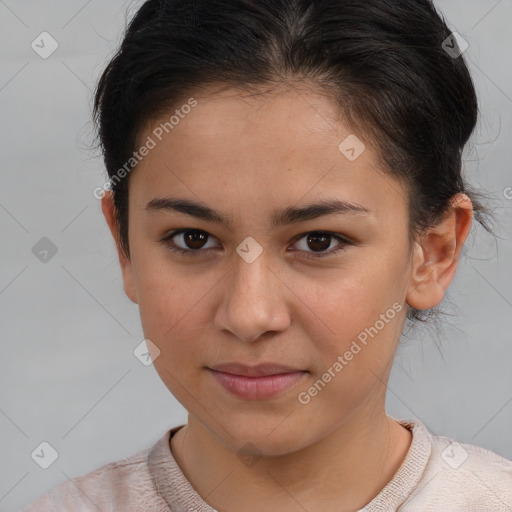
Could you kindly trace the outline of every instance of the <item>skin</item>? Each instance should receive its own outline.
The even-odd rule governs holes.
[[[407,237],[409,193],[398,180],[382,172],[370,143],[357,159],[349,162],[337,147],[353,130],[337,117],[334,103],[319,89],[284,87],[269,94],[250,96],[236,89],[210,90],[194,96],[199,103],[140,163],[130,176],[129,223],[130,258],[121,251],[111,192],[104,194],[101,207],[117,245],[126,295],[139,306],[144,334],[161,350],[153,364],[166,386],[188,411],[188,423],[171,439],[170,448],[182,471],[205,501],[222,512],[299,511],[351,511],[364,506],[389,482],[405,458],[411,442],[411,433],[384,412],[386,386],[408,306],[426,310],[439,304],[456,271],[458,258],[472,221],[472,203],[466,195],[458,194],[440,223],[411,245]],[[244,400],[233,396],[218,384],[205,367],[232,361],[254,364],[261,362],[285,363],[308,372],[295,388],[269,400]],[[338,198],[365,206],[370,214],[349,213],[329,215],[273,229],[269,218],[274,209],[304,205],[324,198]],[[298,403],[298,393],[309,389],[365,329],[396,303],[403,307],[308,404]],[[201,202],[231,218],[232,228],[177,212],[143,210],[151,199],[172,196]],[[320,242],[308,243],[307,234],[321,229],[353,241],[337,254],[327,254],[341,242],[331,237],[319,250],[325,257],[311,260],[305,257],[317,253]],[[235,250],[250,235],[264,250],[251,264],[245,261]],[[179,228],[202,230],[209,238],[188,245],[182,234],[165,243],[160,238]],[[194,257],[171,252],[172,241],[178,247],[202,253]],[[142,141],[169,115],[144,126]]]

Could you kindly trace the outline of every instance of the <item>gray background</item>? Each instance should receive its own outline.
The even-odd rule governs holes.
[[[93,189],[105,182],[101,159],[88,150],[92,135],[90,116],[91,89],[119,42],[128,12],[130,17],[141,2],[111,1],[0,1],[0,93],[1,114],[0,253],[1,374],[0,419],[0,511],[16,511],[57,484],[149,446],[170,427],[186,422],[186,412],[165,388],[152,366],[144,367],[132,353],[143,338],[137,307],[124,296],[116,252]],[[402,339],[389,384],[388,413],[397,418],[419,417],[434,433],[486,447],[512,460],[512,389],[510,320],[512,311],[512,252],[510,212],[512,201],[503,194],[512,183],[510,142],[512,138],[511,0],[446,0],[436,2],[452,29],[462,33],[470,45],[465,54],[472,71],[480,99],[481,119],[466,153],[466,169],[471,183],[492,193],[501,225],[498,245],[480,228],[475,229],[448,297],[454,305],[439,340],[430,330],[417,330]],[[48,441],[60,453],[56,462],[44,471],[29,456],[42,441]],[[57,40],[60,47],[46,60],[32,50],[31,42],[45,30]],[[31,250],[42,237],[48,237],[59,251],[45,263],[39,260]]]

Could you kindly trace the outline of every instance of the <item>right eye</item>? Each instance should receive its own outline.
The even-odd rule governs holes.
[[[197,256],[203,252],[207,252],[212,248],[208,248],[202,251],[205,242],[211,235],[204,231],[191,228],[184,228],[182,229],[174,230],[163,237],[160,241],[168,248],[172,251],[189,256]],[[182,247],[176,244],[173,240],[176,236],[177,240],[181,239]]]

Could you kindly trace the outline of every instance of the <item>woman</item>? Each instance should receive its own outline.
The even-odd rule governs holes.
[[[486,227],[485,208],[461,177],[461,153],[475,126],[478,107],[474,87],[456,40],[429,0],[313,0],[210,0],[203,2],[150,0],[142,5],[129,26],[119,50],[102,75],[95,96],[95,113],[110,184],[96,191],[117,247],[126,295],[138,305],[149,353],[163,382],[189,413],[187,424],[169,429],[153,447],[56,487],[25,510],[287,511],[503,511],[512,509],[512,462],[481,448],[431,434],[420,420],[393,419],[385,411],[386,386],[405,319],[421,320],[440,303],[454,276],[473,216]]]

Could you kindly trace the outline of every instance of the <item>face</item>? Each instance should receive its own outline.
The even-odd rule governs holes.
[[[248,442],[256,445],[262,454],[281,454],[307,447],[355,418],[369,418],[384,405],[385,387],[406,314],[406,297],[410,287],[411,251],[407,235],[408,223],[407,192],[399,181],[383,173],[369,144],[336,116],[335,104],[319,91],[290,89],[250,97],[234,89],[194,96],[197,102],[159,141],[160,125],[169,119],[171,113],[147,125],[139,138],[144,144],[150,136],[156,143],[130,175],[129,222],[130,259],[122,262],[126,294],[139,306],[144,335],[161,351],[153,364],[167,387],[197,421],[225,445],[237,449]],[[289,387],[271,396],[240,396],[226,389],[208,368],[231,362],[246,364],[275,363],[302,371]],[[193,201],[213,211],[226,222],[173,209],[166,199]],[[352,206],[330,214],[314,208],[308,215],[292,215],[307,206],[328,201],[344,202]],[[349,135],[357,135],[367,147],[363,150],[349,141],[338,147]],[[292,208],[291,215],[278,215]]]

